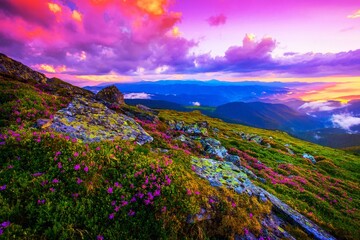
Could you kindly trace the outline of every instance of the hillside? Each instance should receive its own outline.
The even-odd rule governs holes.
[[[360,144],[360,136],[358,126],[351,127],[352,133],[341,128],[334,128],[330,120],[333,114],[344,114],[349,113],[358,115],[358,101],[351,101],[348,106],[343,108],[329,112],[312,113],[317,117],[310,116],[303,112],[299,112],[283,104],[278,104],[258,102],[248,102],[250,103],[238,102],[228,103],[217,107],[199,106],[189,106],[185,107],[173,102],[147,99],[126,99],[127,104],[136,106],[138,104],[144,105],[151,108],[158,109],[165,109],[185,112],[197,110],[208,116],[221,119],[226,122],[243,124],[249,126],[268,129],[285,131],[294,136],[303,140],[329,147],[338,148],[344,148],[355,147]]]
[[[43,81],[21,76],[22,69],[29,70],[26,66],[17,64],[15,76],[11,67],[3,68],[4,62],[0,62],[0,92],[0,238],[9,239],[360,239],[360,156],[348,152],[320,146],[294,138],[283,132],[266,130],[229,123],[205,116],[198,111],[182,112],[167,110],[153,110],[142,105],[130,106],[123,103],[123,95],[115,88],[106,88],[96,95],[57,79],[47,79]],[[13,66],[10,58],[3,58],[7,65]]]
[[[273,104],[258,102],[247,103],[239,102],[234,102],[219,106],[214,113],[216,116],[220,116],[225,119],[228,119],[236,123],[240,123],[252,126],[270,129],[291,130],[293,131],[298,130],[304,130],[315,129],[321,126],[321,124],[317,122],[309,116],[302,115],[290,108],[285,105],[279,104]]]

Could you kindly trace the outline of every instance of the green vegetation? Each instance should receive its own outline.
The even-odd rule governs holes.
[[[188,124],[206,121],[209,125],[207,134],[211,137],[218,139],[229,152],[241,158],[241,165],[261,177],[252,181],[265,189],[340,239],[358,239],[360,226],[360,160],[358,156],[339,150],[323,147],[293,138],[285,133],[264,130],[226,123],[203,115],[197,111],[188,113],[171,111],[160,111],[158,122],[136,120],[155,140],[142,146],[118,138],[89,144],[56,132],[34,128],[36,120],[40,118],[52,118],[56,111],[66,106],[74,96],[71,92],[66,95],[52,85],[46,87],[1,78],[0,99],[0,209],[1,238],[9,239],[160,239],[186,239],[232,238],[235,234],[243,235],[249,232],[261,238],[261,221],[271,210],[271,204],[245,194],[238,194],[224,187],[216,188],[210,186],[207,180],[200,179],[192,169],[192,156],[204,157],[200,142],[195,140],[190,144],[177,140],[182,132],[170,128],[168,120],[183,121]],[[302,240],[307,235],[296,227],[288,225],[286,230]],[[262,136],[263,144],[244,139],[242,133]],[[314,155],[316,164],[302,157],[304,153]]]
[[[265,183],[259,180],[255,180],[257,184],[267,190],[292,207],[337,237],[347,239],[357,239],[360,235],[359,229],[360,223],[360,215],[358,207],[360,203],[360,158],[353,154],[340,150],[324,147],[294,138],[283,132],[258,129],[235,124],[229,124],[203,115],[199,112],[183,113],[172,111],[162,111],[159,117],[164,121],[172,119],[181,120],[189,124],[200,121],[207,121],[209,125],[219,130],[211,134],[233,153],[241,157],[241,165],[251,170],[258,176],[267,179]],[[270,148],[252,141],[245,141],[240,137],[240,132],[261,135],[265,142],[269,143],[272,147]],[[314,155],[318,163],[314,164],[302,157],[305,152]],[[285,146],[289,146],[295,155],[289,154]]]

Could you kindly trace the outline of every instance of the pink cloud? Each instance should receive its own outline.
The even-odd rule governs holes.
[[[244,38],[243,41],[243,45],[241,46],[233,46],[228,49],[225,54],[226,59],[230,61],[231,62],[235,62],[247,59],[259,59],[270,58],[270,56],[271,52],[275,49],[276,45],[276,41],[273,39],[269,37],[263,38],[259,41],[256,41],[255,36],[251,34],[247,34]]]
[[[174,37],[171,33],[181,19],[181,13],[167,11],[169,3],[167,0],[150,1],[146,0],[127,1],[103,0],[82,0],[76,1],[75,10],[62,2],[56,1],[49,3],[37,0],[30,3],[24,0],[6,0],[5,6],[0,12],[1,21],[0,40],[0,51],[33,66],[66,66],[65,73],[70,74],[106,74],[113,71],[124,74],[133,74],[138,67],[154,70],[164,65],[175,65],[179,68],[184,68],[189,65],[187,59],[189,50],[197,44],[193,41],[188,40],[178,35]],[[55,72],[50,67],[40,69],[44,72]]]
[[[249,34],[237,45],[229,47],[223,56],[214,57],[209,54],[196,55],[191,53],[192,48],[196,47],[202,43],[184,37],[180,34],[174,34],[174,28],[178,32],[182,32],[182,13],[169,11],[172,0],[138,0],[128,1],[106,0],[78,0],[70,6],[64,3],[68,1],[55,0],[47,2],[40,0],[29,1],[25,0],[5,0],[1,2],[0,13],[0,51],[31,66],[48,66],[40,68],[43,72],[61,72],[66,76],[89,75],[93,76],[117,73],[123,76],[133,76],[139,74],[138,69],[144,69],[145,73],[152,72],[160,72],[166,74],[173,74],[213,72],[231,72],[237,74],[247,74],[251,76],[260,76],[265,73],[284,74],[291,77],[301,76],[355,75],[360,73],[360,50],[346,52],[323,54],[310,53],[304,54],[288,53],[280,58],[273,58],[272,53],[277,46],[277,42],[274,38],[266,37],[257,40],[253,35]],[[225,24],[227,17],[223,14],[209,17],[208,21],[211,26]]]
[[[227,18],[224,14],[220,14],[218,15],[209,17],[207,20],[208,24],[211,26],[217,26],[224,25],[226,23],[227,19]]]

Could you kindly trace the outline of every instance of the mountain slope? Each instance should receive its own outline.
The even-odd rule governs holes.
[[[156,111],[124,105],[115,106],[96,100],[94,95],[61,82],[65,87],[50,84],[54,89],[10,76],[0,78],[1,90],[0,163],[0,233],[4,238],[31,239],[204,239],[236,238],[241,239],[335,239],[359,239],[360,163],[358,156],[339,150],[323,147],[296,139],[282,132],[266,130],[226,123],[203,115],[199,112]],[[125,129],[140,125],[154,140],[139,146],[135,138],[124,139],[113,136],[113,125],[120,124],[117,118],[125,113],[134,119],[121,122],[121,126]],[[109,138],[87,139],[71,135],[71,131],[60,131],[49,124],[38,126],[38,119],[53,119],[80,131],[84,127],[94,135],[110,134]],[[114,116],[109,118],[107,112]]]
[[[273,104],[257,102],[247,103],[239,102],[235,102],[222,105],[216,108],[214,114],[219,117],[226,119],[230,121],[244,124],[252,126],[270,129],[293,130],[307,130],[317,128],[321,125],[309,116],[299,114],[299,113],[284,105],[280,104]]]

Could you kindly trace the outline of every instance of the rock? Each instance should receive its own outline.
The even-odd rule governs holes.
[[[258,136],[254,136],[250,138],[250,141],[254,142],[260,145],[264,144],[263,143],[263,141],[262,137]]]
[[[326,232],[310,220],[293,209],[273,195],[261,188],[253,184],[244,172],[239,172],[232,170],[233,163],[217,161],[212,159],[200,158],[192,157],[192,163],[195,168],[195,172],[201,177],[208,180],[209,182],[215,179],[224,185],[228,188],[232,189],[239,194],[246,193],[250,196],[257,196],[261,201],[265,201],[269,200],[273,205],[275,209],[302,229],[317,240],[334,240],[336,239]],[[279,224],[275,224],[275,231],[273,231],[274,236],[281,236],[278,238],[271,238],[274,239],[278,239],[282,236],[286,238],[293,239]]]
[[[266,183],[266,179],[259,177],[258,180],[263,183],[265,184]]]
[[[239,186],[234,189],[236,193],[240,194],[244,192],[245,190],[246,189],[240,186]]]
[[[315,160],[314,156],[310,155],[311,154],[304,153],[303,156],[303,158],[310,160],[313,164],[316,164],[316,160]]]
[[[42,129],[44,129],[50,127],[53,121],[49,119],[38,119],[36,123],[36,127]]]
[[[221,144],[218,140],[211,138],[205,138],[207,139],[203,139],[200,141],[204,149],[205,153],[211,156],[212,157],[216,157],[223,158],[228,155],[227,151]]]
[[[178,131],[182,131],[191,136],[191,137],[196,136],[208,136],[208,130],[209,126],[207,122],[205,121],[201,122],[197,122],[193,124],[186,125],[183,121],[174,121],[172,120],[168,122],[168,123],[171,129]]]
[[[183,130],[188,134],[193,135],[197,135],[208,136],[208,132],[206,128],[202,126],[208,126],[202,122],[198,123],[197,123],[190,125],[186,126]]]
[[[184,124],[184,122],[182,121],[178,121],[180,122],[177,122],[175,126],[175,130],[179,130],[177,131],[183,130]]]
[[[181,135],[175,139],[178,140],[182,142],[186,142],[189,141],[189,138],[188,138],[184,135],[183,134]]]
[[[215,179],[213,180],[209,180],[210,185],[214,187],[221,187],[222,185],[223,184],[219,181]]]
[[[194,215],[189,215],[187,218],[187,223],[196,223],[202,221],[211,219],[211,215],[208,213],[207,213],[206,209],[202,208],[201,208],[199,213]]]
[[[264,193],[262,191],[259,195],[259,200],[263,201],[261,202],[266,202],[267,200],[267,199]]]
[[[108,106],[113,105],[119,106],[124,105],[124,97],[122,93],[120,92],[116,86],[112,85],[112,86],[107,87],[98,92],[95,97],[97,100],[102,101]]]
[[[283,226],[287,224],[280,218],[273,213],[267,214],[261,223],[262,227],[261,233],[268,238],[263,238],[266,239],[284,239],[295,240],[295,238],[288,233],[288,232],[283,229]]]
[[[240,157],[236,155],[227,154],[225,157],[225,161],[232,162],[232,163],[236,163],[240,164]]]
[[[294,153],[291,149],[287,148],[286,148],[288,152],[290,155],[294,155]]]
[[[153,140],[153,139],[150,135],[143,133],[141,134],[139,134],[136,139],[136,142],[140,145],[144,145],[145,143],[152,142]]]
[[[141,145],[152,141],[153,139],[135,120],[125,115],[116,112],[108,108],[103,104],[95,100],[77,97],[69,104],[67,108],[62,109],[55,114],[53,122],[50,127],[56,131],[68,134],[72,137],[81,139],[86,142],[95,142],[103,140],[111,140],[115,138],[119,138],[125,140],[135,141]]]
[[[257,179],[259,178],[250,170],[242,166],[240,166],[240,169],[244,172],[249,176],[252,178]]]
[[[167,149],[159,148],[159,151],[162,153],[168,153],[170,151]]]
[[[273,205],[275,209],[298,226],[315,239],[320,240],[335,240],[335,238],[322,229],[310,220],[293,209],[286,204],[279,200],[279,199],[262,188],[256,187],[261,192],[268,198]],[[283,231],[283,228],[278,230]]]

